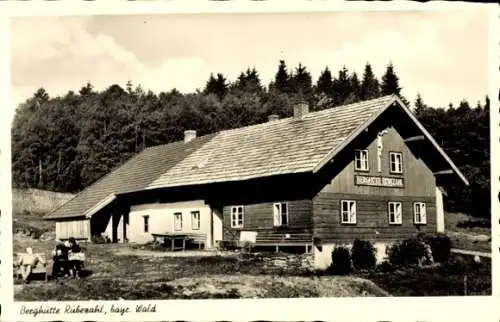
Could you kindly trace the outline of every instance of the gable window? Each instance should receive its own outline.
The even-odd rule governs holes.
[[[417,224],[427,224],[426,217],[426,204],[422,202],[415,202],[414,205],[414,223]]]
[[[389,202],[388,205],[389,223],[392,224],[402,224],[402,203],[400,202]]]
[[[355,150],[355,170],[360,171],[367,171],[369,170],[368,161],[368,151],[366,150]]]
[[[231,227],[234,228],[241,228],[243,227],[244,219],[244,207],[242,206],[234,206],[232,207],[231,208]]]
[[[149,231],[149,215],[145,215],[144,217],[143,215],[143,229],[145,233],[148,233]]]
[[[356,224],[356,202],[351,200],[342,200],[341,203],[341,223],[346,224]]]
[[[274,221],[274,226],[278,226],[287,225],[288,223],[288,206],[286,202],[282,203],[274,203],[273,209]]]
[[[194,230],[199,230],[200,228],[200,212],[198,211],[192,211],[191,214],[191,229]]]
[[[175,231],[179,231],[182,230],[182,213],[180,212],[176,212],[178,213],[174,213],[174,229]]]
[[[402,163],[403,156],[401,152],[390,152],[390,172],[393,173],[401,173],[403,172],[403,168]]]

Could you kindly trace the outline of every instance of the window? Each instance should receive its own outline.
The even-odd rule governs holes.
[[[149,217],[150,216],[147,215],[143,216],[143,227],[145,228],[143,228],[145,233],[148,233],[149,231]]]
[[[174,213],[174,229],[175,231],[179,231],[182,230],[182,213],[178,212],[179,213]]]
[[[414,205],[414,223],[417,224],[426,224],[426,204],[422,202],[415,202]]]
[[[368,161],[368,151],[366,150],[356,150],[355,153],[355,170],[362,171],[367,171],[369,170]]]
[[[354,201],[346,200],[342,200],[341,203],[341,223],[348,224],[355,224],[356,222],[356,202]]]
[[[389,202],[388,206],[389,218],[389,223],[392,224],[402,224],[402,203],[400,202]]]
[[[398,152],[390,152],[390,172],[393,173],[401,173],[403,172],[402,161],[402,153]]]
[[[282,203],[275,203],[273,207],[274,219],[274,226],[278,226],[287,225],[288,223],[288,206],[286,202]]]
[[[231,208],[231,227],[234,228],[241,228],[243,227],[244,219],[244,207],[242,206],[234,206],[232,207]]]
[[[200,228],[200,212],[198,211],[192,211],[191,214],[191,226],[192,230],[199,230]]]

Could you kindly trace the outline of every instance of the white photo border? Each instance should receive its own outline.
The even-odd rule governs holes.
[[[102,301],[58,302],[18,302],[13,300],[12,261],[12,218],[10,128],[11,117],[1,117],[0,136],[0,194],[1,198],[0,235],[1,269],[0,273],[1,321],[52,321],[56,320],[73,321],[139,321],[174,320],[197,321],[248,321],[257,320],[280,321],[310,321],[314,320],[331,321],[469,321],[473,320],[496,321],[500,320],[500,312],[497,308],[500,291],[500,274],[492,274],[493,296],[468,297],[384,298],[352,298],[225,300]],[[10,17],[19,16],[60,15],[142,14],[193,13],[283,12],[354,11],[364,10],[377,11],[399,11],[412,10],[435,11],[487,7],[490,13],[490,48],[489,52],[491,115],[491,160],[500,160],[499,150],[500,140],[499,96],[500,40],[498,34],[500,30],[498,5],[492,4],[469,4],[454,2],[431,2],[423,4],[412,2],[373,2],[251,1],[210,2],[206,1],[107,1],[79,1],[50,2],[42,1],[14,2],[0,2],[0,53],[1,57],[0,94],[4,113],[10,113],[13,102],[10,81]],[[34,309],[58,307],[62,313],[67,305],[82,305],[89,306],[97,304],[127,306],[133,311],[137,303],[146,304],[157,304],[157,314],[147,314],[106,315],[98,314],[39,314],[35,316],[20,314],[23,306]],[[500,207],[499,203],[500,179],[499,162],[491,161],[492,176],[491,185],[492,224],[493,272],[500,267],[499,249],[500,245]]]

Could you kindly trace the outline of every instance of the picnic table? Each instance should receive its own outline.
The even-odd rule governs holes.
[[[162,242],[165,244],[170,243],[170,247],[172,251],[177,250],[185,250],[186,248],[186,242],[192,238],[189,233],[153,233],[152,235],[153,237],[155,242]],[[175,241],[182,241],[182,246],[176,246]]]

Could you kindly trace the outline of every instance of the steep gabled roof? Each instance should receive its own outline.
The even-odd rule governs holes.
[[[180,142],[149,148],[89,187],[47,217],[51,219],[65,217],[89,216],[114,200],[115,196],[128,192],[160,188],[196,185],[220,182],[238,181],[284,174],[316,172],[392,105],[396,104],[407,113],[409,117],[429,140],[461,179],[468,184],[464,176],[403,103],[394,95],[379,98],[307,114],[303,119],[287,118],[256,125],[224,131],[208,136],[198,138],[188,143]]]
[[[106,175],[79,193],[73,198],[61,206],[45,217],[45,219],[68,218],[74,217],[89,216],[112,201],[117,195],[133,191],[143,190],[157,178],[209,141],[215,135],[209,135],[197,138],[187,143],[181,142],[176,142],[169,144],[151,147],[146,149],[129,160],[115,170]]]
[[[294,173],[309,172],[318,164],[327,153],[340,144],[355,130],[367,121],[375,113],[391,104],[395,100],[391,95],[380,98],[320,111],[308,113],[301,121],[292,117],[270,122],[221,132],[212,140],[167,171],[148,186],[148,189],[220,182],[237,181],[269,176]]]

